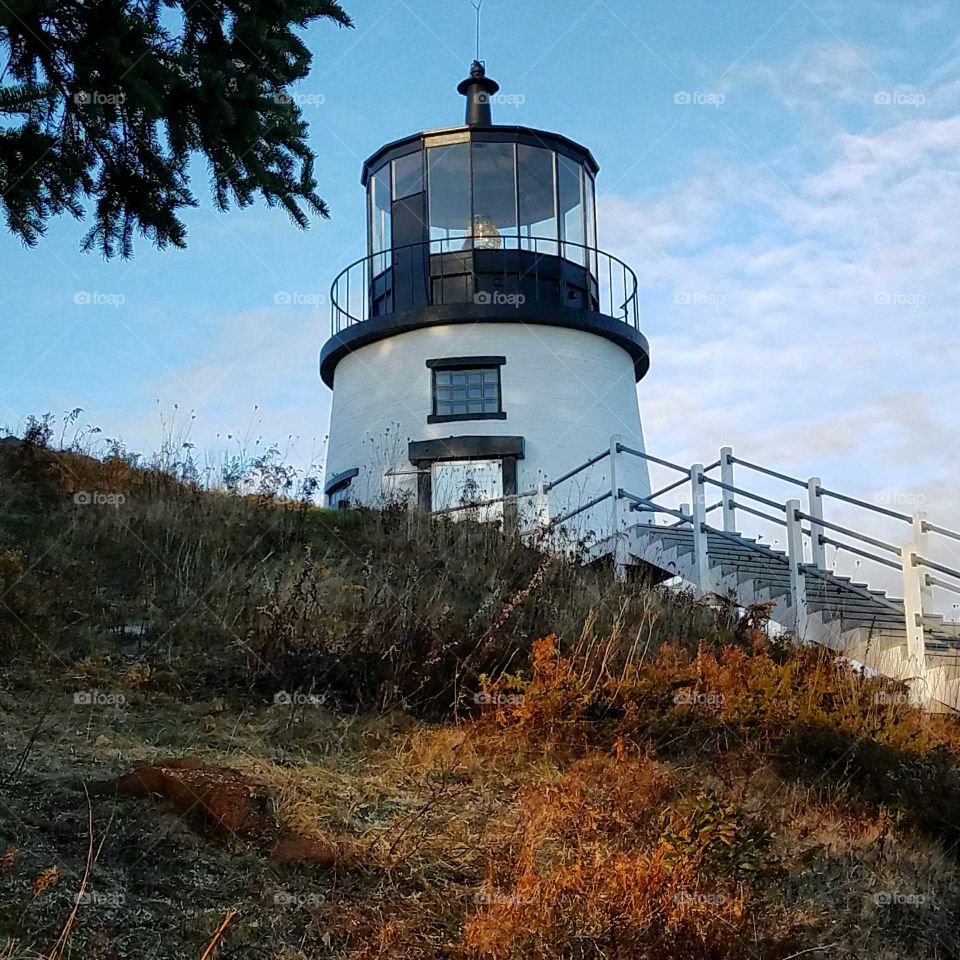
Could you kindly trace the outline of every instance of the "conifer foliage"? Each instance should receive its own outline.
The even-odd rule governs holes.
[[[351,27],[351,19],[336,0],[4,0],[0,5],[0,207],[10,230],[30,246],[36,244],[51,217],[66,212],[92,223],[82,245],[108,256],[131,257],[136,233],[160,247],[186,245],[186,232],[180,213],[198,202],[190,188],[190,166],[206,165],[216,208],[248,206],[261,196],[270,206],[281,205],[300,228],[308,226],[308,214],[328,217],[328,208],[316,192],[314,155],[307,142],[307,125],[290,87],[308,74],[312,56],[297,31],[320,19]]]

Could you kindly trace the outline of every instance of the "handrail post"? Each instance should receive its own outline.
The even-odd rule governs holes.
[[[613,540],[613,551],[614,573],[616,579],[622,581],[626,579],[626,569],[628,562],[628,537],[627,532],[628,520],[625,514],[625,502],[620,495],[622,476],[621,444],[623,436],[616,434],[610,437],[610,456],[611,508],[611,533]]]
[[[930,558],[930,543],[929,534],[925,527],[927,516],[926,512],[914,512],[912,516],[912,542],[918,554],[923,557]],[[932,589],[928,584],[925,572],[921,570],[920,584],[921,588],[922,608],[929,612],[933,612],[933,596]]]
[[[703,464],[693,464],[690,469],[692,500],[694,559],[695,570],[694,574],[695,584],[701,596],[712,591],[709,565],[708,539],[706,529],[706,495]]]
[[[723,528],[725,532],[736,533],[736,514],[732,491],[722,488],[722,502]],[[723,447],[720,451],[721,482],[731,487],[734,486],[734,474],[733,451],[732,447]]]
[[[812,477],[807,481],[808,493],[808,514],[816,520],[810,520],[811,540],[811,561],[813,565],[822,570],[826,570],[826,547],[822,540],[824,533],[824,527],[815,521],[823,519],[823,499],[821,490],[822,482],[820,477]]]
[[[916,543],[912,541],[901,547],[901,557],[903,576],[905,625],[907,641],[907,656],[909,677],[902,678],[910,682],[911,701],[918,705],[922,704],[926,698],[926,666],[923,612],[923,593],[925,582],[925,574],[923,568],[916,562],[918,552]]]
[[[803,568],[804,560],[804,550],[802,524],[800,516],[801,504],[798,499],[790,499],[785,504],[787,527],[787,551],[789,562],[791,607],[794,633],[800,642],[804,642],[807,629],[807,606],[806,579]]]
[[[546,492],[542,478],[538,485],[535,503],[535,524],[536,528],[541,535],[545,535],[549,529],[550,525],[550,507],[548,494]]]

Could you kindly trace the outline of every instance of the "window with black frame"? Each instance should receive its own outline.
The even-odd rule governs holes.
[[[428,366],[432,368],[432,412],[427,422],[444,422],[450,420],[485,419],[505,419],[506,415],[502,408],[501,369],[503,358],[465,358],[461,360],[440,360],[428,361]]]

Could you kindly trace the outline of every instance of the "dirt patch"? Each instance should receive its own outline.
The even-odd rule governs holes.
[[[352,847],[328,837],[308,836],[282,825],[273,813],[273,795],[266,785],[232,768],[209,766],[194,756],[165,760],[138,768],[116,779],[92,785],[90,794],[101,795],[117,794],[138,797],[152,797],[166,802],[181,816],[198,822],[206,832],[221,836],[236,836],[253,843],[274,859],[284,863],[307,862],[328,866],[349,863],[354,859]]]

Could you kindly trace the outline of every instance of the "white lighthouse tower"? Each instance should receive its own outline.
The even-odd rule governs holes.
[[[636,386],[649,367],[649,345],[640,331],[636,277],[627,265],[596,247],[595,183],[598,167],[589,150],[559,134],[492,123],[491,104],[499,88],[477,61],[457,90],[468,98],[465,125],[419,133],[381,147],[363,166],[362,181],[367,193],[368,255],[343,271],[333,283],[331,335],[321,351],[320,374],[333,396],[324,490],[329,506],[376,505],[398,498],[434,513],[465,502],[508,498],[488,511],[502,515],[505,523],[520,523],[531,501],[523,496],[580,465],[617,435],[631,448],[644,450]],[[620,466],[627,474],[611,478],[612,457],[581,473],[550,508],[554,516],[610,491],[612,482],[647,497],[649,481],[644,460],[632,456]],[[602,535],[610,523],[609,503],[580,515],[581,526]]]

